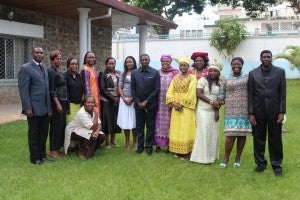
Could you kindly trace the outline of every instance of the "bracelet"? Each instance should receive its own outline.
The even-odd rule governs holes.
[[[208,104],[212,104],[211,105],[215,102],[212,100],[208,102],[210,103]]]

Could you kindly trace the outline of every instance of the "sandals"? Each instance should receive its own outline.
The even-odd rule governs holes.
[[[222,168],[226,168],[227,167],[227,163],[221,162],[223,163],[220,163],[219,167]],[[236,167],[237,168],[241,166],[240,162],[234,162],[233,167]]]
[[[240,162],[234,162],[233,167],[240,167],[241,166]]]
[[[224,162],[220,163],[219,167],[222,168],[226,168],[227,167],[227,163],[222,163]]]

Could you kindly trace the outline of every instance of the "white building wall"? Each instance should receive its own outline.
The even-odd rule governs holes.
[[[220,61],[224,60],[214,48],[209,45],[209,40],[203,39],[191,39],[187,40],[146,40],[146,52],[150,55],[152,60],[159,60],[162,54],[169,54],[173,57],[178,58],[184,56],[189,56],[196,51],[200,51],[209,52],[210,60],[216,59]],[[264,36],[258,37],[248,38],[237,48],[235,56],[240,56],[248,60],[257,60],[260,52],[265,49],[269,49],[275,54],[281,53],[287,45],[295,45],[299,44],[300,39],[300,35],[296,35],[294,36],[289,36],[281,37],[283,36],[262,37]],[[114,41],[112,44],[112,56],[117,59],[124,60],[126,56],[130,55],[138,58],[138,41]]]
[[[160,67],[158,63],[162,54],[169,54],[175,58],[179,58],[185,56],[189,56],[194,52],[199,51],[208,52],[210,61],[211,64],[216,60],[221,63],[225,65],[225,74],[229,72],[228,65],[229,67],[229,59],[226,59],[220,55],[214,48],[209,45],[209,39],[191,39],[187,40],[146,40],[146,53],[150,55],[153,67],[158,68]],[[283,52],[287,45],[299,45],[300,35],[296,35],[294,36],[282,36],[262,37],[264,36],[256,37],[252,37],[247,39],[238,47],[234,56],[238,56],[244,58],[246,65],[246,71],[251,70],[259,64],[259,57],[261,50],[268,49],[272,51],[273,55],[275,55]],[[138,41],[114,41],[112,44],[112,56],[122,63],[127,56],[134,56],[138,60],[139,57],[138,52]],[[298,77],[297,71],[291,71],[287,63],[285,61],[284,67],[288,73],[288,77],[292,78],[296,76]],[[275,62],[283,62],[278,60]]]

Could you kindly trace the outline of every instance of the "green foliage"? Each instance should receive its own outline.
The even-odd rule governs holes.
[[[196,13],[201,14],[205,5],[206,5],[205,0],[192,0],[194,1],[188,0],[121,0],[124,2],[129,3],[134,6],[138,7],[155,14],[165,18],[169,20],[173,20],[173,19],[177,14],[181,16],[184,13],[188,13],[193,11]]]
[[[297,69],[300,74],[300,46],[295,46],[289,45],[291,46],[287,46],[283,53],[275,56],[275,59],[283,59],[287,60],[290,64],[292,70]]]
[[[193,11],[196,13],[201,14],[206,4],[206,0],[192,0],[194,1],[188,0],[121,0],[134,6],[139,7],[150,12],[163,17],[172,21],[176,14],[181,16],[183,13],[187,13]],[[242,1],[236,0],[211,0],[207,1],[212,5],[221,4],[227,5],[231,5],[233,9],[239,6],[244,7],[248,16],[252,17],[256,17],[262,12],[266,11],[269,6],[281,4],[283,0],[246,0]],[[294,9],[296,13],[300,13],[300,5],[299,1],[295,0],[287,0]]]
[[[246,39],[247,35],[246,27],[244,23],[237,19],[223,19],[225,20],[220,20],[216,22],[216,24],[217,28],[212,32],[210,40],[210,45],[214,47],[218,52],[226,58],[231,58],[237,48],[242,41]]]

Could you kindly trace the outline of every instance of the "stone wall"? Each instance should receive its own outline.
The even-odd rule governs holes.
[[[44,63],[50,66],[49,56],[51,51],[58,48],[63,54],[63,58],[64,62],[62,70],[66,71],[66,59],[71,56],[78,58],[79,54],[79,25],[78,21],[69,20],[37,12],[1,5],[0,6],[0,19],[8,20],[6,15],[10,11],[15,12],[14,21],[19,22],[43,26],[44,28],[44,39],[33,38],[33,46],[41,46],[44,50]],[[104,68],[104,62],[107,57],[111,56],[111,38],[112,32],[110,28],[101,27],[102,34],[100,36],[98,33],[99,28],[92,23],[92,50],[95,54],[97,62],[96,66],[98,71]],[[20,102],[19,97],[16,97],[17,87],[17,80],[1,80],[0,85],[0,104]]]
[[[18,90],[17,81],[15,80],[0,80],[0,105],[7,104],[13,104],[20,103],[19,91]]]

